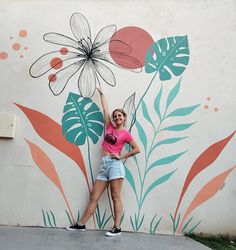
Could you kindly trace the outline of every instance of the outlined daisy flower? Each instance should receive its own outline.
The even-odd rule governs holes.
[[[74,13],[70,19],[70,27],[75,39],[69,37],[62,34],[53,32],[47,33],[43,36],[44,40],[50,43],[62,46],[59,50],[53,51],[43,55],[32,64],[29,70],[30,75],[35,79],[44,75],[48,72],[53,69],[57,71],[49,76],[49,87],[54,95],[60,95],[63,91],[71,78],[77,79],[80,94],[84,97],[92,97],[95,91],[97,84],[100,84],[100,78],[108,84],[112,86],[116,86],[116,79],[114,74],[104,63],[110,63],[119,67],[137,72],[142,71],[142,66],[138,60],[128,54],[133,50],[129,45],[119,40],[111,40],[117,29],[115,25],[109,25],[101,29],[98,33],[93,42],[92,42],[90,26],[86,18],[81,13]],[[113,54],[125,63],[121,64],[128,67],[122,67],[114,62],[109,53]]]

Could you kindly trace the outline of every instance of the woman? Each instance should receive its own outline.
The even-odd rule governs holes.
[[[101,102],[103,110],[104,116],[104,121],[106,129],[103,143],[102,144],[102,154],[101,167],[100,171],[97,176],[90,196],[90,200],[84,213],[80,220],[74,225],[67,227],[67,230],[78,230],[85,231],[86,228],[85,225],[88,220],[94,213],[99,199],[102,194],[106,188],[109,183],[110,187],[114,210],[114,227],[104,235],[108,236],[113,236],[120,235],[121,231],[120,224],[123,207],[121,197],[121,190],[122,186],[125,176],[125,171],[124,166],[121,160],[126,159],[140,152],[139,148],[129,131],[125,129],[124,125],[126,118],[126,113],[121,109],[115,109],[112,113],[112,118],[115,126],[112,124],[109,112],[107,103],[103,94],[101,87],[97,88],[97,89],[100,94]],[[122,155],[121,156],[121,151],[126,142],[131,146],[132,150]]]

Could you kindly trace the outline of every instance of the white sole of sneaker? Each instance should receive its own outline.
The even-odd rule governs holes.
[[[85,229],[71,229],[70,226],[67,226],[65,229],[69,231],[78,231],[85,232],[87,230]]]
[[[109,237],[113,237],[121,235],[121,231],[120,233],[111,234],[113,233],[107,232],[104,234]]]

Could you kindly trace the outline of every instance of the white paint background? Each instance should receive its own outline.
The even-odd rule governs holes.
[[[50,157],[56,167],[68,199],[76,216],[77,209],[84,210],[88,198],[88,194],[82,174],[70,159],[38,137],[24,114],[14,106],[13,102],[38,110],[60,123],[63,108],[69,91],[77,92],[76,84],[70,84],[60,96],[54,97],[49,90],[46,76],[38,79],[32,79],[28,73],[29,66],[40,56],[55,49],[56,45],[46,43],[41,37],[46,33],[52,31],[73,37],[68,23],[73,12],[80,12],[86,17],[91,26],[93,38],[102,27],[111,24],[116,24],[118,29],[127,26],[138,26],[148,31],[155,41],[168,36],[188,35],[190,50],[190,62],[183,74],[180,92],[175,101],[174,107],[188,106],[200,103],[203,104],[195,112],[179,121],[189,122],[198,121],[193,127],[177,135],[189,135],[188,139],[168,147],[164,146],[160,154],[177,153],[188,148],[189,152],[168,167],[164,166],[154,171],[152,178],[148,179],[148,183],[172,169],[178,168],[177,172],[165,183],[158,188],[147,198],[142,211],[146,214],[145,219],[140,231],[149,232],[150,221],[155,214],[159,217],[164,216],[157,232],[172,233],[172,226],[169,213],[173,213],[186,176],[191,165],[203,150],[216,141],[224,138],[236,129],[235,106],[235,82],[236,76],[235,65],[236,61],[235,50],[236,35],[235,27],[236,1],[230,0],[170,1],[151,0],[147,1],[114,1],[110,0],[94,1],[43,1],[0,1],[0,51],[7,51],[9,55],[8,60],[0,60],[0,113],[15,113],[17,117],[17,137],[12,140],[0,139],[0,224],[43,226],[41,209],[54,211],[59,228],[65,226],[68,222],[65,212],[65,203],[58,191],[54,186],[38,169],[30,156],[30,152],[23,138],[27,138],[41,147]],[[236,199],[235,169],[226,180],[226,186],[212,198],[193,212],[194,222],[202,221],[195,231],[207,233],[225,233],[236,234],[236,216],[235,211]],[[118,83],[115,89],[103,84],[111,110],[118,106],[122,106],[125,101],[135,90],[138,98],[144,92],[152,77],[152,74],[136,74],[113,67]],[[196,178],[191,184],[180,208],[180,213],[188,205],[198,190],[209,180],[234,165],[236,161],[235,155],[236,139],[233,138],[214,164]],[[135,198],[127,181],[122,191],[126,216],[122,226],[122,230],[132,230],[128,217],[136,211]],[[155,83],[145,100],[152,111],[152,103],[160,86],[160,81],[156,79]],[[11,50],[11,44],[18,41],[24,46],[28,46],[29,50],[24,52],[24,59],[19,59],[19,53]],[[176,83],[178,78],[174,78],[164,84],[165,91],[169,91]],[[93,148],[94,154],[93,163],[99,162],[99,143]],[[22,28],[28,30],[28,36],[24,39],[17,39],[18,33]],[[101,201],[101,207],[109,208],[105,194]],[[93,99],[100,105],[97,93]],[[210,105],[208,111],[203,108],[204,104]],[[92,219],[87,226],[93,228]],[[214,112],[214,107],[218,107],[220,112]],[[213,99],[209,102],[205,99],[209,96]],[[81,150],[86,154],[86,145]],[[128,161],[132,170],[132,160]],[[137,138],[136,130],[132,133]],[[107,227],[112,226],[111,221]],[[151,131],[145,128],[146,132]],[[11,35],[14,39],[10,40]]]

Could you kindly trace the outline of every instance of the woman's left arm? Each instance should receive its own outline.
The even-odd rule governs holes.
[[[140,150],[138,145],[134,139],[132,139],[129,143],[130,147],[131,145],[132,150],[130,152],[124,153],[126,154],[120,155],[112,154],[111,157],[119,160],[126,159],[139,153],[140,153]]]

